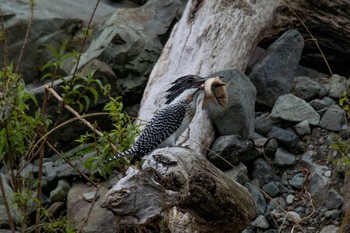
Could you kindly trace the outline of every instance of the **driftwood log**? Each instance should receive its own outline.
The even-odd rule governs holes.
[[[114,213],[120,225],[138,225],[144,232],[157,232],[155,226],[159,226],[159,219],[166,219],[163,223],[170,232],[241,232],[246,226],[255,213],[255,207],[254,202],[248,191],[241,185],[233,181],[222,172],[211,164],[203,155],[199,155],[188,149],[177,147],[154,150],[145,161],[141,169],[132,167],[128,170],[128,174],[123,178],[109,191],[101,202],[101,206],[109,209]]]

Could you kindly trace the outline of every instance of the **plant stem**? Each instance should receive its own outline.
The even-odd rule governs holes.
[[[27,28],[23,43],[21,48],[19,56],[17,62],[15,70],[15,73],[18,73],[20,65],[23,55],[26,45],[27,45],[30,31],[33,20],[34,12],[34,4],[30,4],[30,17]]]
[[[10,228],[12,233],[15,233],[16,231],[12,215],[11,214],[8,202],[7,201],[6,195],[3,183],[2,175],[0,173],[0,189],[4,202],[4,204],[7,216],[8,216],[8,220]]]
[[[3,20],[3,16],[1,14],[0,16],[0,20],[1,30],[3,34],[3,53],[4,51],[3,57],[4,61],[3,62],[3,71],[5,75],[6,78],[6,73],[5,73],[7,65],[8,55],[8,47],[7,43],[6,32]]]
[[[82,52],[83,53],[86,42],[88,35],[89,31],[91,28],[92,21],[96,11],[100,2],[100,0],[97,0],[94,8],[89,20],[84,36],[83,41],[81,45],[80,51],[79,51],[75,67],[74,68],[72,75],[74,77],[70,80],[70,84],[72,84],[75,76],[77,72],[81,56]]]
[[[39,164],[38,181],[37,196],[38,206],[36,212],[36,233],[40,233],[41,229],[40,218],[40,210],[42,191],[42,185],[43,165],[43,160],[45,152],[45,148],[46,147],[42,146],[39,155]],[[43,117],[46,117],[48,96],[49,94],[47,90],[45,90],[44,95],[42,107],[42,112],[41,112]],[[41,136],[45,133],[46,129],[44,124],[39,130],[39,135]],[[46,136],[42,144],[42,145],[46,142],[47,138]]]

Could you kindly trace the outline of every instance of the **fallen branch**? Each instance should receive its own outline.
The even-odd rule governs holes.
[[[190,214],[192,221],[187,227],[198,232],[241,232],[248,224],[255,213],[255,206],[252,198],[247,190],[242,186],[232,180],[206,160],[205,156],[195,154],[190,150],[177,147],[154,150],[145,161],[142,170],[131,167],[128,171],[127,176],[123,178],[111,189],[110,189],[101,203],[102,207],[107,208],[113,212],[121,225],[133,225],[145,227],[152,225],[157,225],[161,217],[172,233],[181,231],[168,227],[170,223],[168,213],[175,206],[179,209]],[[179,219],[171,219],[171,225],[183,226],[186,224]],[[185,232],[182,227],[181,232]]]

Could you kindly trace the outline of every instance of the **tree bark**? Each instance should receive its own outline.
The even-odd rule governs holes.
[[[211,164],[203,155],[198,155],[187,149],[176,147],[159,149],[150,154],[144,163],[141,170],[131,167],[126,177],[122,178],[107,194],[102,202],[102,207],[108,208],[117,216],[118,222],[122,225],[141,225],[145,233],[150,226],[159,225],[159,219],[164,218],[168,220],[164,222],[171,233],[180,232],[241,232],[255,214],[255,207],[254,202],[248,191],[241,185],[233,181],[222,172]],[[153,227],[152,231],[157,232]]]

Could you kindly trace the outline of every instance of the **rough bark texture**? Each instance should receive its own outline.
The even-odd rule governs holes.
[[[206,160],[204,156],[196,154],[187,149],[175,147],[159,149],[153,152],[144,163],[142,170],[131,168],[127,176],[120,180],[106,195],[101,205],[113,211],[122,225],[154,225],[153,219],[159,220],[162,216],[167,216],[169,222],[167,227],[172,232],[192,232],[241,232],[255,214],[254,202],[248,191],[242,186],[232,180]],[[168,214],[169,210],[176,205],[178,210],[174,209]],[[180,211],[190,212],[190,216]],[[173,216],[181,216],[181,221]]]
[[[244,70],[249,60],[252,51],[260,38],[261,32],[270,25],[273,19],[275,9],[280,5],[280,1],[237,1],[222,0],[218,1],[189,1],[179,22],[174,28],[171,35],[162,52],[162,53],[151,74],[146,88],[144,93],[139,112],[139,118],[145,120],[150,120],[155,112],[164,102],[162,93],[170,82],[183,75],[192,74],[207,76],[214,72],[233,67]],[[213,139],[212,129],[208,115],[205,111],[197,112],[194,121],[197,124],[192,124],[190,132],[190,138],[197,143],[190,143],[190,147],[198,153],[206,152],[202,148],[208,148]]]

